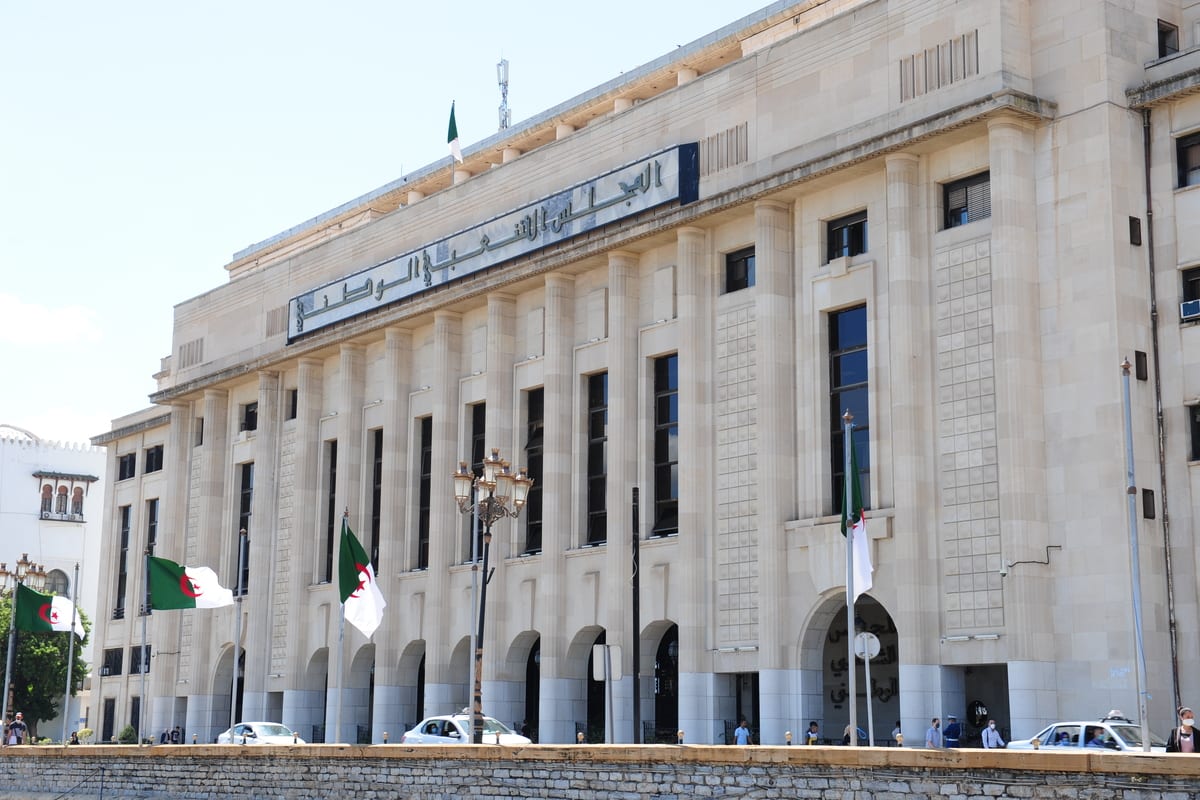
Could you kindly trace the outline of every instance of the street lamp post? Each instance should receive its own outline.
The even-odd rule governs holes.
[[[489,578],[489,560],[492,524],[506,517],[517,517],[525,505],[533,480],[529,478],[526,469],[522,467],[514,476],[507,461],[501,460],[498,448],[493,448],[490,457],[483,461],[483,475],[475,476],[470,470],[466,462],[460,462],[458,470],[452,475],[455,499],[460,511],[465,514],[476,512],[484,527],[482,562],[483,575],[479,599],[477,629],[474,658],[472,741],[476,744],[483,744],[482,677],[486,603]]]

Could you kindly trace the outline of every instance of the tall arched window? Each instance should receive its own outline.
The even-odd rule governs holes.
[[[62,570],[54,569],[47,574],[45,582],[45,592],[49,594],[63,596],[69,596],[70,588],[70,582],[68,576]]]
[[[82,487],[75,487],[72,495],[71,510],[71,514],[82,516],[83,512],[83,503],[84,493]]]
[[[56,502],[56,513],[61,514],[67,514],[68,489],[64,486],[59,486]]]
[[[53,500],[53,487],[49,484],[44,484],[42,489],[41,498],[41,513],[51,513]]]

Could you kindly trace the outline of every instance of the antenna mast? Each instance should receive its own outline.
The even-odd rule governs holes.
[[[502,58],[497,65],[497,74],[501,95],[501,103],[499,107],[499,130],[503,131],[510,126],[510,110],[507,103],[508,85],[508,72],[509,62]]]

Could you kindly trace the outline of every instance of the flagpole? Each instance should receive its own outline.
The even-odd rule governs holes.
[[[479,555],[478,551],[479,523],[478,503],[472,506],[471,523],[472,529],[471,550],[472,567],[471,571],[472,581],[472,608],[473,616],[478,614],[478,607]],[[471,653],[475,653],[476,643],[476,632],[474,626],[471,625],[470,638]],[[473,681],[474,669],[473,660],[470,665],[468,679]]]
[[[66,744],[67,738],[68,717],[70,706],[75,638],[75,627],[77,611],[79,572],[79,566],[76,562],[74,572],[74,596],[72,600],[72,615],[70,631],[69,658],[68,656],[66,686],[63,705],[63,716],[62,743]]]
[[[849,744],[857,747],[857,693],[854,642],[855,627],[854,622],[853,538],[854,534],[850,524],[852,493],[851,458],[853,419],[852,413],[847,409],[842,417],[844,422],[843,437],[844,442],[843,517],[845,527],[846,561],[846,608],[848,659],[849,709]]]
[[[14,662],[16,631],[16,617],[18,593],[17,589],[21,584],[19,580],[14,585],[12,596],[10,627],[6,664],[5,682],[3,689],[3,695],[2,708],[0,708],[0,725],[6,725],[8,718],[9,689],[12,682],[12,674]]]
[[[149,566],[150,550],[148,546],[144,551],[143,599],[141,619],[141,651],[139,660],[140,668],[140,691],[141,703],[139,708],[137,737],[139,747],[143,742],[144,721],[151,707],[150,700],[147,696],[146,689],[146,674],[149,667],[147,649],[147,622],[151,611],[149,585]]]
[[[236,723],[239,663],[241,651],[242,603],[245,590],[244,583],[244,567],[245,547],[247,539],[247,530],[243,528],[239,530],[238,545],[238,573],[237,594],[235,600],[235,635],[233,651],[233,677],[231,691],[230,726],[230,741],[233,742],[233,729]]]
[[[335,720],[334,743],[340,743],[341,734],[344,657],[345,602],[342,602],[338,633],[337,682],[337,691],[335,703]],[[344,511],[341,538],[345,541],[348,525],[348,508]],[[339,560],[341,557],[341,551],[339,547]],[[328,741],[328,734],[325,740]]]

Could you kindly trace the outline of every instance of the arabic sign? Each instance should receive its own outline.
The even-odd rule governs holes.
[[[674,201],[687,205],[698,197],[698,144],[688,143],[659,153],[379,264],[355,274],[297,296],[289,301],[288,342],[327,326],[530,253],[632,215]]]

